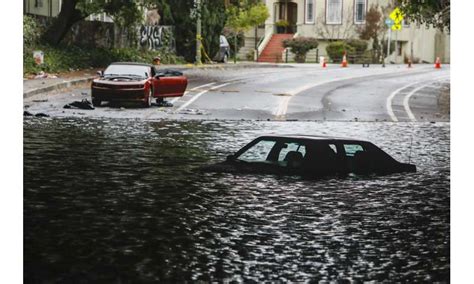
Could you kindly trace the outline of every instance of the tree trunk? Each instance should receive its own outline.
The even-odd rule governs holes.
[[[237,48],[237,32],[235,32],[234,37],[234,64],[236,64]]]
[[[76,9],[76,5],[79,0],[63,0],[61,10],[54,22],[51,24],[43,35],[42,39],[46,42],[52,45],[58,45],[73,25],[75,23],[85,18],[87,15],[82,14],[80,10]]]

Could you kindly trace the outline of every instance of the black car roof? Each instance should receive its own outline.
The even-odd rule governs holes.
[[[109,65],[136,65],[140,66],[153,67],[153,65],[151,64],[135,62],[114,62]]]
[[[286,134],[282,135],[265,135],[258,138],[272,138],[293,139],[298,139],[315,140],[322,141],[326,140],[327,141],[331,140],[332,141],[336,140],[341,141],[345,141],[364,142],[368,142],[366,141],[357,139],[341,137],[327,136],[317,135],[297,134]]]

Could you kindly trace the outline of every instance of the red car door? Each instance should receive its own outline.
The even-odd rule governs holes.
[[[187,79],[181,72],[169,70],[163,70],[165,71],[157,70],[158,77],[156,78],[155,93],[155,97],[178,97],[183,96],[186,89],[188,83]]]

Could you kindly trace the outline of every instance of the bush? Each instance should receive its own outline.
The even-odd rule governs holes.
[[[122,48],[118,49],[102,48],[83,48],[76,46],[65,46],[53,47],[44,45],[24,49],[23,58],[24,75],[37,73],[41,71],[52,73],[62,72],[71,70],[93,68],[107,67],[110,63],[120,61],[127,61],[152,63],[153,57],[160,55],[162,64],[169,64],[184,63],[184,59],[175,55],[167,50],[153,51],[144,51],[132,48]],[[44,53],[44,63],[40,66],[36,65],[33,59],[33,50],[42,50]]]
[[[326,48],[326,52],[333,62],[338,62],[342,61],[342,58],[344,54],[344,52],[351,53],[355,51],[354,47],[353,47],[342,41],[335,41],[337,42],[332,42],[328,44]]]
[[[23,38],[24,44],[25,46],[29,46],[36,43],[38,40],[42,32],[42,30],[41,26],[37,23],[36,19],[30,16],[24,15],[23,18]]]
[[[368,42],[364,40],[356,39],[350,39],[345,42],[350,46],[354,48],[355,53],[357,53],[357,55],[362,55],[366,51],[368,46]]]
[[[255,51],[256,50],[252,49],[246,54],[246,57],[247,61],[254,61],[255,59]]]
[[[304,37],[299,37],[297,38],[285,40],[283,42],[283,46],[286,48],[290,48],[293,53],[295,54],[295,61],[299,63],[304,63],[306,59],[306,55],[308,51],[312,49],[317,48],[318,44],[318,42],[316,38]]]

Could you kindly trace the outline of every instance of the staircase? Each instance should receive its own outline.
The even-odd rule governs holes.
[[[283,43],[284,40],[293,38],[294,34],[274,34],[260,55],[259,54],[258,62],[271,62],[273,63],[282,62],[282,54],[284,50]]]

